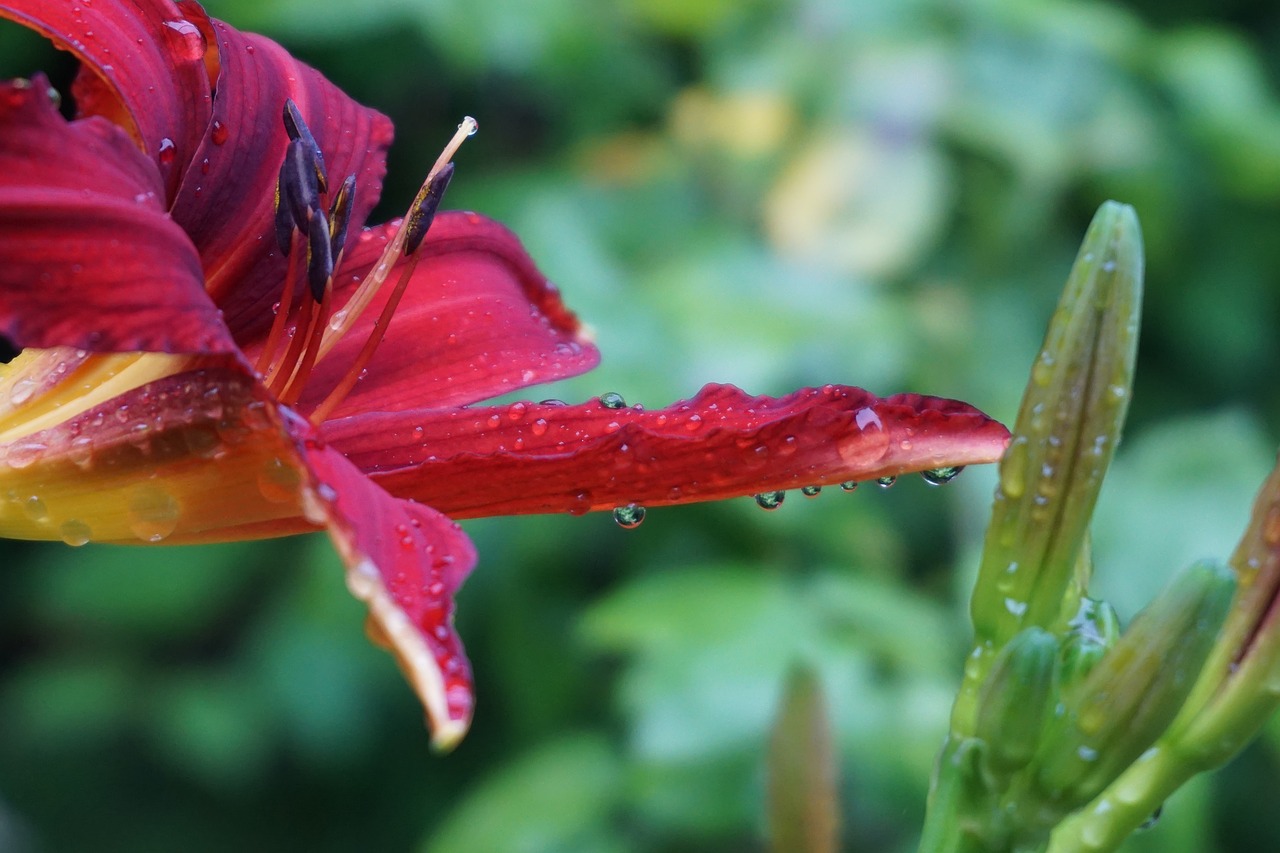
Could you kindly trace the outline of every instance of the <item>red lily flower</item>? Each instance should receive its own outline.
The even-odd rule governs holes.
[[[477,560],[472,545],[450,517],[606,509],[685,502],[937,470],[996,460],[1008,439],[1004,427],[964,403],[909,394],[881,399],[859,389],[831,385],[772,400],[718,385],[660,412],[627,406],[609,395],[575,407],[553,402],[476,406],[497,394],[587,371],[599,357],[578,323],[508,230],[471,213],[433,213],[452,171],[447,148],[404,221],[361,228],[380,191],[391,127],[386,117],[359,105],[273,42],[209,18],[195,2],[99,0],[81,5],[3,0],[0,14],[31,26],[80,58],[74,121],[61,117],[42,78],[0,84],[0,332],[24,349],[0,374],[0,535],[72,542],[195,542],[271,536],[327,528],[348,568],[348,586],[369,607],[372,632],[392,648],[425,706],[437,744],[451,745],[466,731],[473,705],[469,668],[452,627],[453,594]]]

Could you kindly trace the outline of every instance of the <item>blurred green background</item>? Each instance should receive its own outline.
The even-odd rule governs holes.
[[[1074,251],[1097,204],[1110,197],[1136,205],[1146,233],[1148,296],[1131,424],[1096,518],[1097,591],[1130,618],[1178,565],[1231,550],[1280,435],[1276,329],[1280,311],[1280,8],[1268,2],[1013,0],[386,0],[216,0],[208,9],[239,28],[269,33],[398,126],[379,220],[399,214],[462,114],[477,116],[482,131],[462,149],[447,206],[473,208],[508,222],[598,335],[605,362],[594,374],[529,396],[578,399],[611,390],[654,408],[720,380],[763,394],[832,382],[962,397],[1009,422]],[[371,647],[325,538],[189,549],[0,544],[0,851],[118,850],[701,851],[763,850],[764,757],[785,671],[800,660],[820,673],[838,743],[845,848],[856,851],[911,851],[968,639],[965,606],[994,472],[972,469],[943,489],[912,479],[759,510],[751,500],[651,511],[640,529],[623,532],[605,515],[468,522],[482,561],[460,596],[459,624],[476,670],[480,703],[472,733],[451,756],[431,755],[419,707],[388,655]],[[1230,767],[1180,793],[1127,851],[1245,851],[1280,847],[1280,723]],[[0,71],[8,77],[63,63],[7,24],[0,29]]]

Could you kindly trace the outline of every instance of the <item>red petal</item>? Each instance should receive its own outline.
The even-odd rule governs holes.
[[[607,509],[632,503],[662,505],[896,475],[908,472],[997,461],[1008,440],[1006,428],[965,403],[907,393],[881,399],[861,389],[838,386],[802,390],[782,398],[752,397],[731,386],[712,385],[691,400],[660,411],[605,407],[596,400],[573,408],[519,403],[504,407],[360,415],[326,423],[322,434],[391,493],[424,502],[454,517]]]
[[[339,417],[356,413],[469,404],[529,385],[583,373],[598,364],[598,352],[586,339],[575,316],[563,305],[557,289],[542,276],[516,237],[502,225],[470,213],[448,212],[438,215],[417,255],[415,274],[365,375],[335,414]],[[389,284],[315,371],[302,402],[304,410],[319,403],[344,374],[370,334],[399,270],[393,270]],[[335,304],[343,304],[357,279],[373,265],[394,228],[387,226],[364,232],[351,248],[351,261],[343,267]]]
[[[76,83],[77,106],[81,115],[102,115],[125,127],[142,150],[160,160],[165,186],[164,199],[171,198],[181,176],[181,166],[189,162],[208,124],[210,86],[203,60],[203,38],[174,3],[163,0],[97,0],[91,3],[55,3],[48,0],[6,0],[0,4],[0,15],[31,26],[80,58],[88,71]]]
[[[347,581],[350,591],[369,606],[369,628],[374,637],[390,646],[426,709],[436,746],[449,749],[464,735],[470,723],[474,702],[470,668],[453,627],[453,593],[476,562],[475,548],[458,526],[432,509],[390,497],[336,451],[306,443],[306,453],[319,508],[328,518],[331,535],[348,568]]]
[[[98,118],[68,123],[56,112],[47,95],[47,82],[40,76],[28,86],[0,83],[0,284],[0,331],[20,346],[69,346],[98,351],[234,352],[237,347],[204,291],[199,261],[189,240],[164,212],[159,197],[163,191],[154,165],[114,126]]]
[[[388,118],[353,101],[318,72],[291,57],[281,46],[264,37],[242,33],[215,19],[209,35],[217,44],[217,87],[211,122],[172,205],[173,216],[190,234],[199,249],[210,294],[225,314],[227,323],[242,344],[266,333],[273,318],[271,306],[279,297],[286,266],[276,247],[272,202],[287,140],[282,117],[286,98],[295,101],[323,153],[331,186],[336,187],[350,173],[358,177],[351,222],[354,235],[378,199],[385,170],[385,155],[394,131]]]

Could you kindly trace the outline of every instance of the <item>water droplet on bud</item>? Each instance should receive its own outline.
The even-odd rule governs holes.
[[[882,477],[876,479],[876,483],[882,488],[887,489],[895,484],[897,477],[891,475]]]
[[[810,486],[805,486],[800,489],[801,493],[807,497],[815,497],[819,495],[821,491],[821,486],[812,485]]]
[[[615,392],[608,392],[600,396],[599,401],[603,407],[611,409],[620,409],[625,408],[626,404],[622,395]]]

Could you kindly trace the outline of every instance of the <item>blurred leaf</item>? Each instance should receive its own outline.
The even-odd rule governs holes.
[[[514,761],[481,783],[423,848],[426,853],[472,853],[477,850],[492,853],[605,853],[626,850],[611,832],[611,814],[616,807],[621,786],[621,768],[605,740],[590,734],[569,735],[548,743]]]
[[[1248,518],[1254,495],[1274,460],[1274,450],[1255,422],[1243,413],[1229,411],[1202,414],[1163,423],[1131,437],[1115,463],[1100,496],[1093,523],[1094,554],[1098,565],[1094,585],[1095,595],[1112,603],[1126,620],[1162,589],[1173,568],[1201,556],[1231,554]]]

